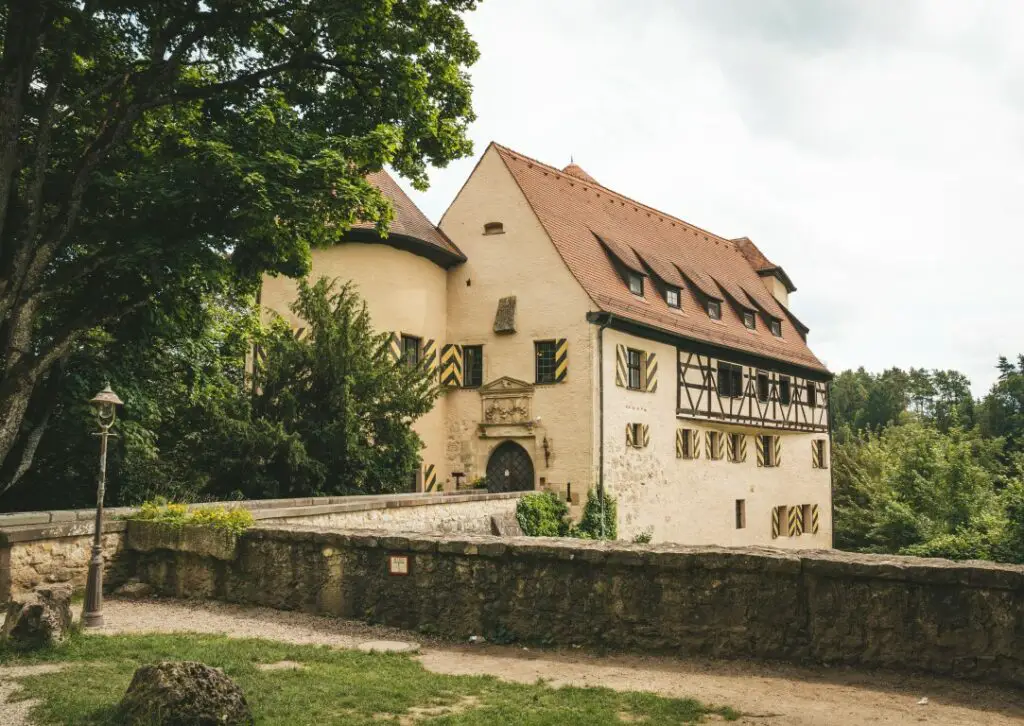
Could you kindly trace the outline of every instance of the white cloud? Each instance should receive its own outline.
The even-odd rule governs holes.
[[[1016,287],[1024,278],[1024,138],[1024,5],[999,1],[963,3],[956,0],[669,0],[628,3],[610,0],[489,0],[467,19],[483,54],[473,73],[478,120],[471,129],[479,154],[492,139],[559,167],[573,158],[605,185],[728,237],[750,235],[773,261],[783,265],[798,286],[793,309],[811,327],[811,346],[832,368],[906,366],[956,368],[968,374],[980,394],[994,381],[996,356],[1024,353],[1024,312]],[[472,169],[474,158],[432,173],[432,189],[413,198],[436,221]]]

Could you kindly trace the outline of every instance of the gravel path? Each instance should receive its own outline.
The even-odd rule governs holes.
[[[930,677],[824,668],[812,669],[744,661],[715,661],[633,656],[597,656],[580,650],[554,651],[507,646],[454,644],[398,630],[314,615],[213,602],[162,600],[136,602],[108,600],[104,607],[107,624],[102,633],[170,631],[220,633],[236,637],[259,637],[289,642],[351,648],[370,640],[404,640],[423,644],[419,660],[432,671],[454,674],[489,674],[508,680],[533,684],[540,677],[556,685],[602,686],[622,690],[643,690],[676,697],[692,697],[710,703],[727,704],[747,714],[739,723],[767,726],[844,726],[921,723],[955,726],[999,726],[1024,724],[1024,692]],[[0,699],[0,724],[26,724],[16,720]],[[0,695],[13,677],[0,668]],[[922,696],[928,698],[928,705],[917,705]]]

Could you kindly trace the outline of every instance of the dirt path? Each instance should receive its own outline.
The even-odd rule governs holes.
[[[1024,724],[1024,692],[935,678],[843,669],[807,669],[784,665],[737,661],[707,661],[635,656],[597,656],[579,650],[555,651],[488,645],[457,645],[425,639],[412,633],[319,616],[210,602],[157,601],[135,602],[113,600],[105,603],[106,633],[162,631],[204,632],[351,648],[368,640],[409,640],[423,643],[420,659],[429,670],[452,674],[490,674],[508,680],[533,683],[540,677],[556,685],[601,686],[622,690],[641,690],[732,706],[748,714],[740,723],[770,726],[802,726],[880,724],[923,724],[1001,726],[1005,724]],[[928,698],[927,705],[917,705],[922,696]]]

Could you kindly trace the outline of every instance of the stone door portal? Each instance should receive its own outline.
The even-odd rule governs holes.
[[[506,441],[495,448],[489,459],[486,472],[487,488],[489,492],[503,492],[529,490],[534,489],[534,468],[529,455],[523,447],[513,441]]]

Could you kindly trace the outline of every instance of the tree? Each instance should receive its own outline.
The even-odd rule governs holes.
[[[424,361],[414,367],[393,358],[389,348],[389,333],[374,333],[367,308],[350,283],[339,286],[324,277],[311,286],[301,280],[293,311],[306,322],[306,334],[300,339],[280,320],[262,345],[255,380],[257,388],[252,407],[252,421],[258,426],[281,429],[296,440],[290,459],[277,466],[273,476],[258,478],[274,487],[289,487],[286,493],[277,489],[253,491],[249,479],[222,472],[220,490],[209,492],[227,494],[239,487],[247,497],[369,493],[382,493],[407,490],[419,463],[420,440],[411,423],[430,410],[439,392],[435,365]]]
[[[59,373],[97,331],[112,336],[146,318],[186,318],[204,295],[229,277],[254,287],[263,271],[302,275],[308,268],[310,246],[335,241],[356,221],[371,221],[386,229],[390,206],[363,177],[387,163],[422,188],[427,164],[442,165],[471,151],[465,130],[473,117],[466,69],[478,54],[459,14],[474,9],[476,0],[173,0],[11,0],[0,9],[0,383],[0,480],[11,481],[28,470],[56,405]]]

